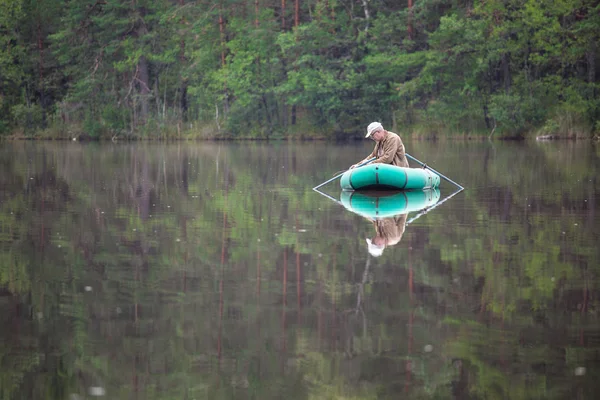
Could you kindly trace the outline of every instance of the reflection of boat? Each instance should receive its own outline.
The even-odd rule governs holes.
[[[418,211],[433,206],[439,201],[440,195],[439,188],[412,191],[370,191],[366,192],[352,191],[342,191],[340,198],[340,203],[347,209],[353,212],[368,218],[385,218],[400,214]]]
[[[346,171],[342,176],[340,183],[343,190],[353,190],[377,188],[386,189],[410,190],[432,188],[438,187],[440,183],[440,176],[426,168],[406,168],[385,164],[378,163],[363,166]]]

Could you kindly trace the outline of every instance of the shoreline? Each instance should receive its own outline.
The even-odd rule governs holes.
[[[32,137],[14,137],[7,136],[0,137],[0,141],[15,142],[23,141],[58,142],[103,143],[109,142],[116,143],[121,142],[125,143],[142,142],[217,142],[221,141],[226,142],[244,141],[249,142],[267,142],[272,141],[309,142],[313,141],[326,142],[345,142],[360,141],[365,138],[361,136],[354,136],[346,138],[332,137],[334,138],[322,137],[271,137],[267,138],[247,137],[167,137],[143,138],[139,137],[122,139],[80,137],[74,138]],[[525,141],[551,142],[558,141],[600,141],[600,136],[596,135],[591,137],[587,137],[572,135],[541,135],[532,137],[522,136],[507,136],[491,138],[478,135],[460,135],[436,136],[415,136],[410,135],[402,135],[403,140],[420,141],[498,141],[507,142],[512,141],[516,142]]]
[[[276,133],[269,135],[241,135],[237,136],[223,131],[219,132],[208,127],[180,132],[168,129],[156,134],[116,134],[112,135],[107,132],[96,136],[83,133],[79,130],[71,130],[66,126],[63,130],[52,128],[36,131],[30,134],[26,134],[21,130],[14,131],[10,134],[0,135],[0,141],[64,141],[87,142],[168,142],[217,141],[254,141],[258,142],[273,141],[291,141],[306,142],[310,141],[341,142],[360,141],[364,140],[364,134],[355,132],[331,132],[326,134],[322,131],[307,131],[302,133],[293,129],[286,134]],[[422,141],[557,141],[600,140],[600,134],[590,131],[586,132],[582,130],[569,130],[562,133],[548,133],[540,129],[533,129],[523,133],[506,133],[478,131],[467,131],[458,134],[456,130],[443,132],[438,129],[427,130],[419,125],[403,131],[393,130],[405,140]]]

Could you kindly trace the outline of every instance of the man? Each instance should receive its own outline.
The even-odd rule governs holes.
[[[378,219],[373,222],[373,225],[375,229],[375,235],[372,239],[367,238],[368,251],[372,256],[377,257],[381,256],[385,248],[399,243],[404,233],[408,214],[401,214],[396,216],[388,218]]]
[[[372,138],[376,143],[374,149],[370,155],[358,163],[351,166],[350,169],[354,168],[371,158],[376,157],[373,163],[382,163],[389,164],[401,167],[409,167],[408,161],[405,155],[405,149],[401,139],[398,135],[392,132],[384,130],[382,124],[378,122],[373,122],[367,126],[366,138]]]

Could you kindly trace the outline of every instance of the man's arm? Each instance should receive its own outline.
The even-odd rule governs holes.
[[[398,136],[393,136],[386,140],[383,144],[383,155],[373,162],[378,163],[391,164],[394,158],[396,153],[401,146],[402,155],[404,152],[403,146]]]
[[[349,169],[352,169],[363,163],[376,156],[376,154],[375,156],[377,146],[375,146],[375,147],[371,153],[365,158],[362,160],[351,166],[350,167]],[[377,162],[377,160],[373,161],[376,162]]]

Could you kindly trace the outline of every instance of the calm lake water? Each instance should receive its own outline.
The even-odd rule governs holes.
[[[340,199],[339,180],[322,187],[324,196],[311,189],[367,155],[373,143],[367,141],[348,144],[221,142],[161,144],[0,143],[0,398],[5,399],[293,399],[591,399],[600,389],[600,229],[599,200],[600,151],[597,144],[586,142],[497,143],[485,142],[405,142],[408,152],[467,189],[453,196],[456,187],[444,181],[422,212],[420,198],[404,197],[409,213],[381,220],[400,231],[378,258],[369,253],[366,239],[376,235],[374,222]]]

